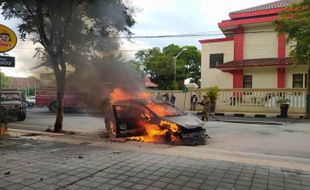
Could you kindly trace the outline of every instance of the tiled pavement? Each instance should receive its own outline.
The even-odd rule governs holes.
[[[245,189],[273,189],[278,190],[283,189],[287,190],[296,189],[310,189],[310,172],[291,170],[230,162],[225,161],[193,159],[188,154],[183,157],[144,153],[136,151],[121,151],[92,146],[85,144],[76,145],[61,143],[9,138],[0,141],[0,189],[8,190],[19,189],[29,190],[36,189],[64,189],[71,190],[86,189],[163,189],[206,189],[210,190],[215,189],[221,190],[230,189],[240,190]]]

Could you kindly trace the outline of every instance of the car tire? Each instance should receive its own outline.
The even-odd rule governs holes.
[[[52,101],[49,105],[49,107],[48,107],[50,112],[56,112],[57,110],[58,105],[56,101]]]
[[[165,135],[165,142],[167,143],[171,143],[171,133],[170,132],[166,132]]]
[[[18,121],[24,121],[26,118],[26,113],[20,112],[22,113],[18,113],[17,118]]]

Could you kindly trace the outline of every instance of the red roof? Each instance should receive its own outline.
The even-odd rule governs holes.
[[[233,69],[245,67],[255,67],[274,66],[283,66],[292,65],[293,63],[293,61],[289,58],[265,58],[261,59],[251,59],[239,61],[232,61],[221,64],[216,67],[223,70],[228,69]]]
[[[281,0],[277,1],[261,5],[240,10],[232,12],[229,14],[243,13],[259,11],[268,10],[272,9],[283,8],[289,5],[295,3],[299,3],[303,1],[301,0]]]
[[[143,79],[143,83],[145,87],[150,88],[154,88],[158,87],[158,85],[152,82],[148,76],[145,76]]]

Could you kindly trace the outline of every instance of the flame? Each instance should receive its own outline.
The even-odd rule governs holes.
[[[177,133],[179,131],[179,127],[175,124],[168,121],[162,120],[161,120],[159,125],[149,124],[145,122],[140,122],[141,126],[145,126],[144,127],[147,133],[148,134],[144,136],[128,137],[127,139],[136,141],[149,142],[154,142],[158,141],[158,137],[162,137],[166,135],[167,132],[170,132],[171,136],[171,141],[174,142],[178,141],[180,139],[174,134]],[[167,128],[165,129],[160,129],[162,128]]]
[[[116,135],[115,126],[111,120],[110,122],[110,126],[109,124],[110,130],[113,136],[115,136]]]
[[[147,123],[151,118],[150,113],[141,113],[141,119],[139,122],[139,126],[143,126],[147,134],[147,135],[143,136],[127,137],[128,140],[148,142],[154,142],[159,141],[160,137],[165,137],[168,132],[171,136],[171,141],[177,141],[180,139],[176,135],[179,130],[180,130],[177,124],[164,120],[160,121],[159,125]],[[151,94],[144,92],[138,92],[133,94],[125,92],[119,88],[115,88],[111,94],[110,93],[111,99],[112,104],[118,101],[125,100],[137,99],[141,99],[146,101],[146,106],[151,110],[159,116],[174,115],[178,112],[170,109],[163,105],[155,103],[151,101]],[[112,130],[112,133],[116,132]]]
[[[111,94],[110,95],[111,99],[111,103],[116,103],[114,102],[124,100],[137,99],[150,100],[151,96],[150,94],[145,92],[141,92],[134,94],[130,94],[125,92],[121,89],[119,88],[115,88]]]

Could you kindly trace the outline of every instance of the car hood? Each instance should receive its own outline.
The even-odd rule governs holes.
[[[203,127],[203,123],[200,119],[195,116],[191,114],[187,114],[183,115],[174,117],[163,117],[167,120],[177,124],[185,128],[189,129],[193,129],[199,127]]]

